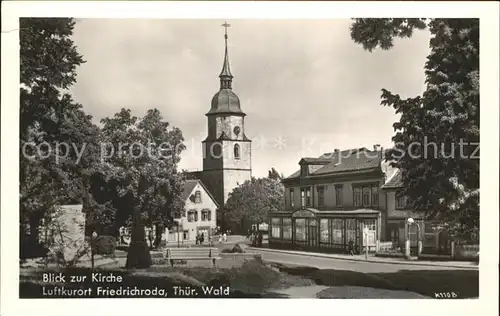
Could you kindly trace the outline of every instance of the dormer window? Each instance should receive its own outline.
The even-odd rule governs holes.
[[[240,148],[238,144],[235,144],[234,147],[234,158],[236,159],[240,159]]]

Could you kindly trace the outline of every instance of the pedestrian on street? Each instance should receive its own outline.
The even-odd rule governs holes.
[[[226,242],[227,242],[227,235],[225,232],[223,235],[223,241]]]
[[[348,250],[351,256],[352,255],[353,257],[354,253],[354,243],[351,239],[348,244]]]

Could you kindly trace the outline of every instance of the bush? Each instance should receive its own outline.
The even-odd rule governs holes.
[[[232,252],[235,253],[243,253],[245,252],[241,247],[239,244],[234,244],[236,245],[232,248]]]
[[[226,248],[221,251],[223,253],[245,253],[245,252],[238,243],[232,249]]]
[[[116,238],[113,236],[107,236],[103,235],[105,236],[98,236],[93,242],[93,248],[94,254],[106,255],[110,255],[115,253],[114,252],[116,248]]]

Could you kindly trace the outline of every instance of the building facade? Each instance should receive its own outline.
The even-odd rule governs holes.
[[[248,180],[251,180],[252,171],[251,164],[251,141],[245,134],[245,114],[241,109],[239,98],[232,89],[232,82],[233,78],[230,67],[227,43],[227,24],[223,24],[226,28],[225,39],[225,52],[222,70],[219,76],[220,82],[220,89],[212,98],[210,110],[206,113],[208,130],[206,139],[202,142],[203,150],[203,171],[191,173],[191,176],[200,179],[208,189],[219,205],[223,206],[234,188]]]
[[[418,248],[419,240],[421,243],[421,253],[448,254],[451,252],[451,241],[446,230],[441,223],[425,220],[425,216],[423,213],[414,211],[411,206],[408,199],[403,193],[402,171],[398,169],[382,188],[387,202],[386,207],[387,219],[385,240],[393,242],[394,248],[403,249],[406,238],[410,241],[410,247],[414,249]],[[408,219],[413,219],[413,223],[409,224]]]
[[[204,235],[204,241],[207,242],[210,240],[212,232],[216,227],[216,213],[218,205],[214,198],[205,186],[200,180],[187,180],[185,181],[181,197],[185,202],[185,211],[183,215],[175,220],[178,224],[172,231],[168,232],[168,242],[192,243],[196,243],[196,236]]]
[[[386,196],[381,189],[389,175],[381,156],[382,152],[376,149],[359,148],[341,151],[337,150],[331,153],[327,153],[317,158],[303,158],[299,163],[301,169],[282,181],[285,186],[285,211],[270,215],[270,228],[269,243],[272,248],[288,248],[329,252],[347,252],[350,243],[356,252],[362,252],[367,246],[369,251],[375,251],[377,240],[385,239],[386,219]]]

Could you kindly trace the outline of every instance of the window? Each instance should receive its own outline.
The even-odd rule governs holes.
[[[332,240],[333,244],[343,244],[343,219],[333,219],[332,222]]]
[[[199,190],[195,192],[195,203],[201,203],[201,190],[200,192]]]
[[[320,242],[327,243],[329,243],[329,220],[327,219],[320,219]]]
[[[281,219],[279,218],[272,218],[271,221],[271,236],[274,238],[280,238],[281,232]]]
[[[292,238],[292,219],[290,218],[283,218],[283,239],[286,240],[291,240]]]
[[[361,190],[363,190],[363,206],[369,206],[371,205],[370,201],[371,191],[370,187],[365,187]]]
[[[362,192],[361,188],[357,187],[359,188],[354,188],[354,206],[361,206],[362,204]]]
[[[343,204],[343,200],[342,196],[343,188],[342,186],[336,186],[335,188],[336,202],[336,206],[341,207]]]
[[[234,147],[234,158],[236,159],[240,159],[240,148],[238,144],[235,144]]]
[[[294,206],[294,189],[290,189],[289,192],[289,199],[290,207],[293,208]]]
[[[403,195],[400,196],[396,195],[396,209],[403,209],[407,207],[407,197]]]
[[[211,211],[207,209],[205,209],[201,211],[201,220],[204,221],[211,221]]]
[[[354,196],[354,206],[358,207],[363,206],[363,207],[378,206],[379,204],[379,196],[378,185],[372,184],[365,184],[363,185],[359,185],[353,186]]]
[[[190,210],[188,213],[188,222],[194,222],[198,221],[198,214],[197,210]]]
[[[306,188],[306,206],[312,206],[311,195],[311,190],[310,188]]]
[[[372,186],[372,205],[374,206],[378,206],[379,204],[379,194],[378,187],[376,186]]]
[[[295,222],[295,239],[298,241],[306,241],[306,219],[296,219]]]
[[[324,195],[325,187],[323,186],[319,186],[318,188],[317,186],[318,200],[318,207],[323,207],[324,205]]]
[[[305,190],[303,189],[301,189],[301,207],[304,207],[306,203],[305,196]]]
[[[364,226],[364,228],[368,228],[368,230],[373,231],[377,230],[376,229],[376,221],[374,220],[365,220],[363,224]]]

